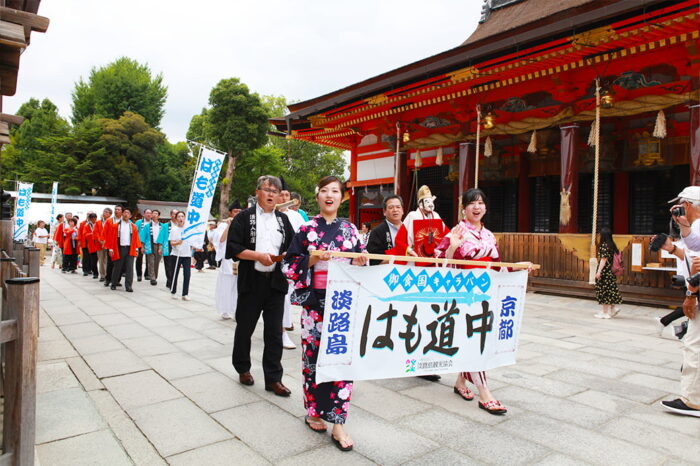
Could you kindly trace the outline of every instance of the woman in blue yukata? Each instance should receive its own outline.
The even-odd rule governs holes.
[[[349,380],[316,384],[315,371],[321,338],[328,269],[328,262],[331,258],[330,251],[318,256],[310,256],[312,250],[355,252],[363,252],[357,228],[347,220],[337,217],[338,210],[343,200],[345,190],[342,182],[337,177],[330,176],[322,178],[318,184],[316,197],[321,213],[301,226],[286,254],[284,269],[286,276],[295,283],[291,301],[302,305],[301,322],[304,402],[307,413],[305,420],[307,427],[320,434],[327,431],[326,422],[333,424],[331,435],[334,443],[341,451],[351,451],[354,443],[344,429],[349,407],[353,383]],[[351,260],[353,265],[367,265],[368,259],[362,256]],[[334,258],[333,260],[351,262],[346,258]]]

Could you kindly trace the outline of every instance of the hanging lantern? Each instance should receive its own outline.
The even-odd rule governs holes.
[[[443,149],[444,148],[440,147],[437,149],[436,160],[435,162],[437,166],[441,166],[443,163]]]
[[[493,112],[489,112],[484,118],[484,122],[483,125],[484,129],[492,129],[495,125],[495,116]]]
[[[602,108],[608,109],[613,107],[614,103],[614,94],[611,90],[607,89],[602,92],[600,97],[601,107]]]
[[[484,156],[487,157],[491,157],[493,153],[492,141],[491,140],[490,136],[488,136],[485,141],[484,148]]]
[[[408,131],[405,131],[403,134],[403,135],[402,139],[404,143],[408,143],[410,140],[410,135]]]
[[[535,129],[532,133],[529,145],[527,149],[528,154],[529,153],[536,153],[537,149],[537,142],[536,131]]]
[[[422,166],[422,161],[421,150],[419,149],[417,149],[415,156],[415,165],[414,163],[415,168],[418,168]]]
[[[666,119],[663,110],[660,110],[657,115],[656,121],[653,133],[654,137],[661,139],[665,138],[667,136]]]

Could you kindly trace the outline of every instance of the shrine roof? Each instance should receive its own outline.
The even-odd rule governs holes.
[[[549,0],[500,0],[488,0],[500,4],[463,44],[438,54],[362,81],[324,95],[288,106],[291,113],[283,118],[292,122],[393,89],[454,71],[465,66],[474,64],[531,46],[566,37],[650,8],[660,8],[674,3],[667,0],[562,0],[556,3]],[[284,130],[277,120],[276,127]],[[508,34],[501,33],[509,30]]]
[[[597,0],[562,0],[555,2],[548,0],[486,0],[482,9],[482,17],[476,30],[461,45],[466,45],[507,33],[515,33],[546,24],[551,24],[561,19],[596,9],[603,9],[608,5],[614,3],[626,3],[607,0],[603,1]]]

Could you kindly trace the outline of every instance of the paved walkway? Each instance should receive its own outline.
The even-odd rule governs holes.
[[[530,464],[553,465],[584,464],[697,464],[700,460],[700,419],[662,413],[657,401],[674,395],[679,387],[680,343],[668,333],[659,339],[653,318],[664,310],[624,305],[618,319],[603,321],[594,318],[592,301],[529,294],[518,364],[490,372],[491,385],[497,397],[510,409],[505,417],[496,417],[478,409],[476,402],[465,402],[452,393],[453,376],[443,377],[441,385],[413,378],[356,383],[347,429],[357,443],[353,453],[340,453],[327,437],[313,433],[303,425],[299,351],[284,351],[285,383],[294,392],[288,400],[263,391],[260,364],[262,345],[260,325],[253,344],[254,375],[258,382],[252,388],[239,385],[230,363],[234,323],[220,320],[212,307],[216,272],[193,273],[190,302],[172,300],[162,284],[135,283],[135,292],[111,291],[89,277],[62,274],[47,267],[42,268],[42,306],[38,377],[37,452],[42,465],[216,465],[340,463],[355,464]]]

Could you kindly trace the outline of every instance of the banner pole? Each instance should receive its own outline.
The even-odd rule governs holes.
[[[540,270],[540,264],[499,262],[496,261],[492,262],[438,258],[406,256],[398,256],[379,254],[360,253],[333,251],[314,250],[309,253],[313,256],[320,256],[329,251],[332,257],[352,258],[363,257],[375,260],[396,260],[404,262],[416,262],[436,264],[468,265],[477,266],[484,268],[499,267],[504,267],[516,269],[527,269]]]

